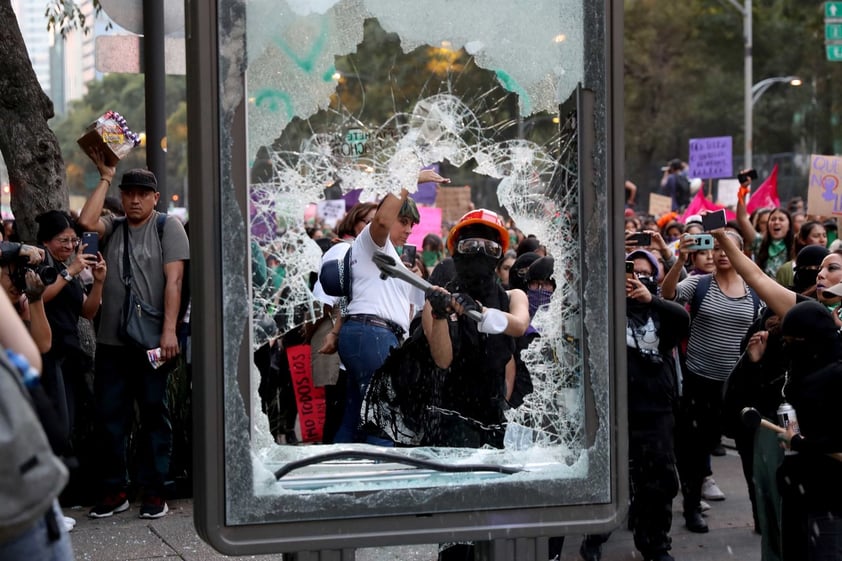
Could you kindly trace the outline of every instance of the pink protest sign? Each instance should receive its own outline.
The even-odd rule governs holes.
[[[428,233],[433,233],[441,237],[442,235],[442,209],[437,207],[418,207],[420,215],[420,220],[419,224],[415,225],[406,243],[414,245],[420,249],[424,238]]]

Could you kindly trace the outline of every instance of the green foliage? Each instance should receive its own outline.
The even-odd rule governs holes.
[[[63,38],[71,31],[77,29],[81,29],[85,35],[89,34],[91,30],[87,25],[87,19],[85,15],[73,0],[50,0],[47,4],[45,15],[48,31],[58,31]],[[100,14],[102,8],[99,0],[93,0],[95,16]]]
[[[729,0],[626,0],[624,29],[626,174],[645,194],[657,189],[660,166],[673,157],[688,158],[688,139],[711,136],[733,136],[735,165],[741,164],[744,141],[744,65],[743,18]],[[756,165],[769,155],[792,152],[803,155],[839,153],[842,136],[839,125],[840,104],[839,85],[842,78],[842,64],[825,61],[822,2],[818,0],[753,0],[753,83],[769,77],[797,75],[805,82],[799,89],[776,83],[754,106],[753,154]],[[793,175],[791,190],[807,181]]]

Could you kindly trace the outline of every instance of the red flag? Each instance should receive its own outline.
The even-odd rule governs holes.
[[[776,208],[780,206],[780,201],[777,188],[777,179],[778,167],[776,163],[770,174],[751,196],[746,206],[747,213],[753,213],[756,209],[768,207]]]
[[[691,201],[681,219],[682,222],[686,222],[688,217],[695,214],[700,214],[704,211],[714,211],[725,208],[726,210],[726,220],[733,220],[736,216],[734,212],[728,209],[723,205],[714,203],[706,199],[703,188],[699,190],[696,195]]]

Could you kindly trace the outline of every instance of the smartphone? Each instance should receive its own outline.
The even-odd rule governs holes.
[[[738,173],[738,180],[741,184],[745,182],[750,179],[757,179],[758,175],[756,169],[750,169],[743,173]]]
[[[634,262],[632,261],[625,261],[625,275],[626,279],[632,279],[635,277],[634,272]]]
[[[415,265],[417,250],[415,245],[405,244],[402,251],[401,257],[401,261],[405,264],[411,267]]]
[[[651,245],[651,233],[640,232],[629,235],[626,239],[626,242],[632,245],[641,246],[647,246]]]
[[[726,221],[725,212],[724,208],[719,210],[702,215],[702,226],[705,231],[710,231],[716,229],[726,227]]]
[[[714,245],[713,235],[709,234],[691,234],[690,237],[694,240],[692,245],[686,248],[691,251],[695,251],[712,250]]]
[[[95,232],[83,232],[81,239],[81,244],[86,246],[83,251],[84,254],[97,255],[98,251],[98,234]]]

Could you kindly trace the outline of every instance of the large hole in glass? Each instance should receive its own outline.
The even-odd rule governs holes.
[[[545,20],[512,15],[513,35],[524,43],[507,49],[489,42],[421,39],[440,36],[431,22],[409,26],[388,5],[370,1],[367,12],[358,5],[328,6],[323,15],[293,4],[292,12],[271,18],[263,2],[248,5],[247,133],[251,157],[248,199],[253,367],[250,412],[255,495],[267,497],[281,495],[299,519],[326,507],[305,501],[313,493],[350,516],[365,515],[365,506],[385,508],[376,491],[391,489],[388,508],[404,513],[409,496],[415,513],[457,507],[474,485],[498,484],[494,505],[517,505],[533,481],[553,482],[545,497],[546,505],[608,500],[606,481],[583,487],[574,483],[607,472],[605,448],[597,456],[602,468],[593,469],[594,435],[586,436],[585,408],[591,380],[586,376],[581,275],[582,259],[576,86],[583,81],[581,13],[562,18],[552,9]],[[319,444],[328,400],[323,383],[337,378],[315,366],[316,386],[302,378],[318,348],[299,353],[313,324],[323,319],[323,306],[313,294],[313,283],[335,222],[357,202],[374,202],[406,185],[421,211],[422,221],[410,239],[423,255],[423,235],[433,232],[443,238],[460,215],[473,208],[489,208],[508,218],[514,248],[521,236],[532,235],[554,260],[555,292],[534,314],[531,326],[538,334],[521,353],[534,387],[520,406],[506,410],[504,447],[481,449],[413,446],[382,448],[364,444]],[[415,183],[419,168],[433,167],[452,180],[449,186]],[[451,466],[487,466],[457,474],[424,462]],[[528,55],[537,37],[545,43],[546,55]],[[366,456],[378,451],[409,458],[410,462]],[[490,15],[475,14],[477,29],[491,28]],[[453,30],[473,26],[464,19],[445,35],[463,37]],[[604,407],[605,388],[597,394],[597,407]],[[596,439],[605,438],[605,427],[599,427]]]

